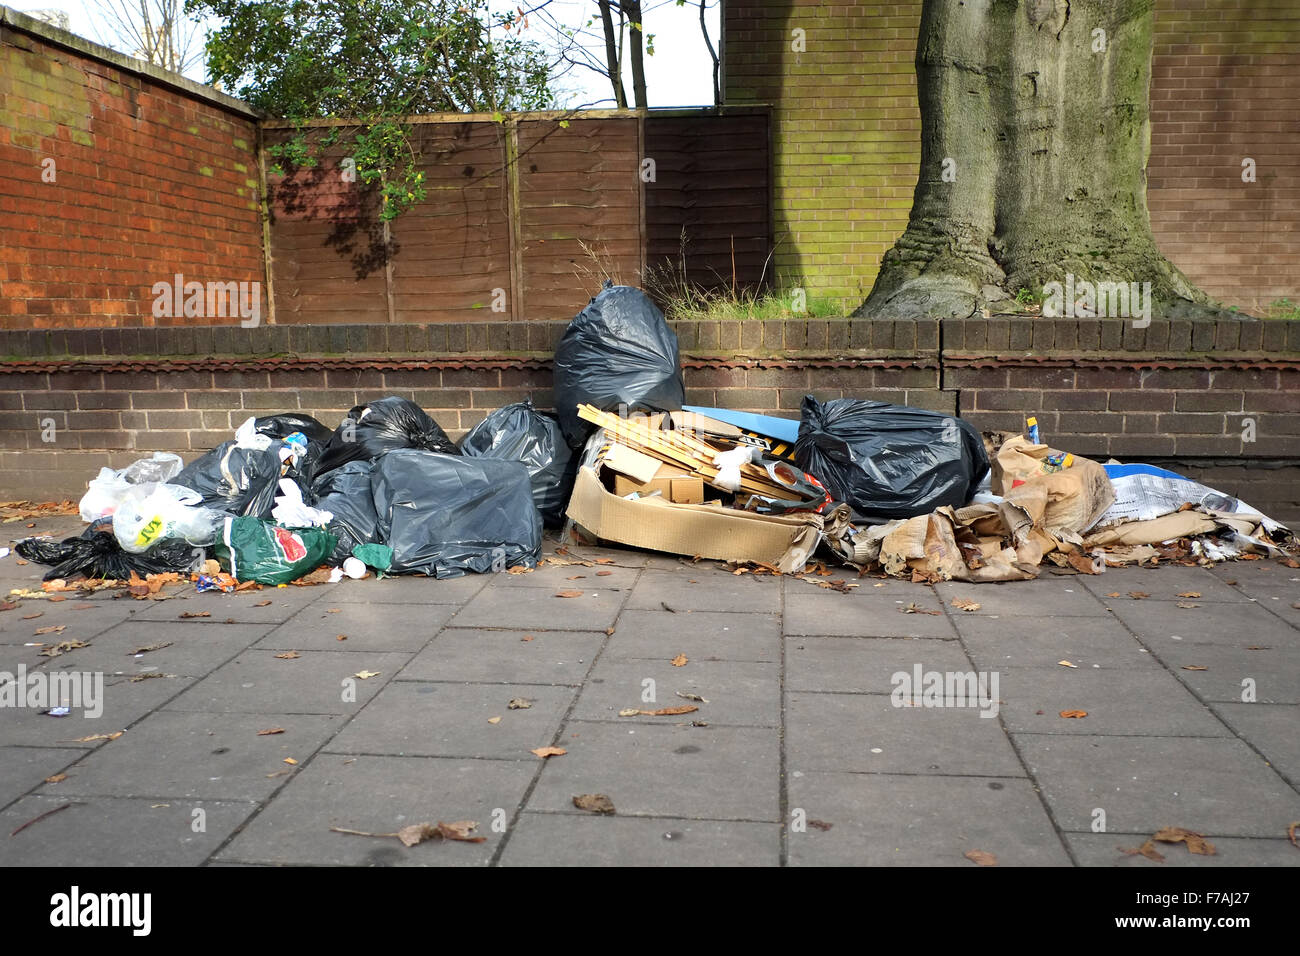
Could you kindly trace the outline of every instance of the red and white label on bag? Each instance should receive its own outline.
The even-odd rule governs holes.
[[[300,536],[286,529],[277,526],[272,528],[275,539],[287,562],[295,563],[306,557],[307,549]]]

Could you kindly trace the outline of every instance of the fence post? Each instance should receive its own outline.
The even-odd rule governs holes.
[[[523,297],[524,281],[522,255],[523,251],[520,190],[518,120],[516,116],[510,115],[505,120],[507,134],[505,140],[508,214],[510,250],[510,280],[511,284],[510,313],[512,321],[524,321]]]

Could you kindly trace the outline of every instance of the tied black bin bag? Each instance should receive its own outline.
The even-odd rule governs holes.
[[[372,490],[379,521],[379,539],[393,548],[392,574],[423,574],[440,578],[455,577],[469,571],[484,572],[517,566],[534,567],[541,552],[541,516],[534,506],[528,472],[520,462],[447,455],[420,450],[391,451],[376,462]]]
[[[125,580],[134,572],[142,577],[155,573],[189,571],[201,561],[204,551],[181,539],[168,539],[156,543],[144,554],[132,554],[124,551],[113,534],[111,520],[90,524],[79,536],[56,541],[47,537],[32,537],[17,542],[14,549],[24,559],[53,567],[42,579],[46,581],[83,575],[87,578]]]
[[[193,489],[201,494],[203,506],[235,515],[244,515],[269,519],[278,493],[278,482],[281,476],[281,464],[277,447],[260,450],[240,447],[235,441],[227,441],[197,459],[168,482]]]
[[[296,432],[300,432],[310,441],[326,442],[333,433],[331,429],[313,417],[299,413],[290,412],[255,419],[254,429],[257,433],[277,439],[283,439]]]
[[[328,562],[333,565],[340,565],[359,544],[380,543],[378,536],[378,517],[373,500],[371,486],[374,464],[368,461],[353,461],[319,477],[311,489],[315,498],[313,506],[331,513],[333,517],[326,529],[339,540]]]
[[[576,474],[576,461],[554,416],[537,411],[529,401],[505,406],[491,413],[461,440],[460,449],[464,456],[516,461],[522,463],[529,472],[534,503],[547,526],[561,524]]]
[[[312,476],[318,477],[351,461],[370,460],[396,449],[416,449],[458,455],[460,451],[437,423],[415,403],[405,399],[390,396],[351,409],[343,422],[326,443],[309,451],[307,468]]]
[[[942,506],[960,506],[967,503],[990,468],[980,435],[967,421],[925,410],[875,401],[840,399],[820,403],[811,396],[804,396],[795,458],[800,468],[818,478],[832,495],[866,517],[903,518],[929,513]]]
[[[618,411],[622,404],[629,410],[660,411],[679,411],[685,399],[677,339],[658,308],[641,290],[626,286],[614,286],[607,280],[601,292],[571,321],[556,349],[554,368],[554,404],[566,439],[572,448],[580,448],[595,427],[577,417],[577,406],[589,403],[604,411]]]

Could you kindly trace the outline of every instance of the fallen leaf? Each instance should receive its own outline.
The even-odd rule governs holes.
[[[285,733],[285,729],[281,727],[275,727],[257,731],[257,736],[276,735]]]
[[[36,629],[34,633],[36,635],[43,635],[53,633],[60,633],[66,629],[66,625],[53,625],[49,626],[44,626]]]
[[[12,602],[5,600],[0,602],[0,612],[16,609],[20,605],[16,602]]]
[[[1156,862],[1165,862],[1165,857],[1156,848],[1154,844],[1151,840],[1147,840],[1139,848],[1133,848],[1119,847],[1120,851],[1128,855],[1141,855]]]
[[[268,778],[274,778],[292,773],[288,770],[282,770],[264,775]]]
[[[999,865],[996,856],[992,853],[980,850],[970,850],[965,853],[964,857],[981,866],[986,866],[990,867]]]
[[[1300,821],[1290,823],[1288,826],[1287,833],[1290,842],[1300,850],[1300,843],[1297,842],[1297,829],[1300,828]]]
[[[1111,598],[1115,598],[1120,597],[1120,592],[1109,592],[1106,596]]]
[[[1180,592],[1177,596],[1181,598],[1199,598],[1202,596],[1200,592],[1192,591],[1187,591],[1183,592]]]
[[[176,677],[177,675],[158,672],[152,672],[148,673],[135,675],[128,678],[129,682],[140,682],[151,679],[172,678]]]
[[[583,596],[584,592],[580,590],[565,590],[555,594],[556,597],[563,598],[577,598]]]
[[[1080,573],[1093,575],[1101,572],[1094,558],[1089,554],[1075,551],[1065,555],[1070,566]]]
[[[486,841],[485,837],[470,835],[477,826],[477,821],[457,821],[450,823],[439,822],[435,827],[436,835],[444,839],[464,842],[481,843]]]
[[[1068,718],[1079,719],[1088,716],[1087,712],[1082,710],[1062,710],[1059,715],[1063,718]]]
[[[502,718],[498,716],[488,718],[488,722],[495,725],[501,722]]]
[[[60,642],[52,646],[45,648],[38,653],[42,656],[51,657],[60,656],[69,651],[89,646],[89,643],[74,640]]]
[[[344,641],[348,640],[348,636],[344,634],[337,634],[336,637],[336,641]]]
[[[685,666],[688,662],[688,658],[683,654],[679,654],[671,660],[672,666],[679,667]]]
[[[292,765],[297,765],[298,761],[295,759],[290,757],[286,757],[283,761],[284,763]]]
[[[44,779],[44,783],[55,784],[67,779],[69,776],[65,773],[59,773]]]
[[[291,660],[300,658],[302,656],[296,651],[287,651],[273,656],[277,659]]]
[[[179,619],[186,619],[207,618],[211,617],[211,612],[207,611],[195,612],[188,611],[180,614]]]
[[[113,733],[103,734],[97,734],[62,742],[91,742],[101,740],[114,740],[123,735],[126,731],[118,731]]]
[[[363,680],[367,680],[375,676],[379,676],[381,672],[373,672],[366,670],[362,670],[353,675],[357,678]]]
[[[1059,665],[1071,668],[1077,668],[1077,665],[1067,660],[1057,661]]]
[[[599,558],[595,559],[595,563],[601,565],[612,565],[616,563],[615,559],[605,558]]]
[[[1200,604],[1192,602],[1184,602],[1180,601],[1175,605],[1181,609],[1192,609],[1200,607]]]
[[[1179,827],[1166,827],[1153,834],[1152,839],[1160,842],[1171,843],[1184,842],[1191,854],[1202,855],[1217,855],[1217,849],[1202,834]]]
[[[833,827],[833,824],[828,822],[816,819],[809,819],[806,821],[808,826],[823,832],[828,831]]]
[[[615,632],[615,628],[611,626],[611,627],[606,628],[605,632],[607,636],[612,636]]]
[[[952,601],[952,606],[958,608],[963,611],[972,612],[979,610],[982,605],[967,598],[957,598]]]
[[[623,717],[630,716],[674,716],[698,711],[699,707],[692,705],[679,705],[655,710],[625,709],[619,711],[619,716]]]
[[[928,610],[923,608],[912,602],[906,606],[898,609],[901,613],[910,614],[940,615],[942,613],[937,610]]]
[[[96,605],[92,603],[83,603],[72,606],[74,610],[82,610],[93,609]]]
[[[573,575],[575,576],[570,576],[565,579],[567,580],[575,580],[584,579],[586,575]]]
[[[254,607],[263,607],[271,605],[272,603],[271,599],[266,599],[251,606]]]
[[[613,572],[606,570],[596,571],[596,576],[608,576],[613,574]]]
[[[534,749],[530,751],[540,758],[547,758],[554,756],[564,755],[568,752],[562,748],[551,746],[547,746]]]
[[[52,603],[62,602],[67,600],[66,596],[60,595],[52,595],[47,599]]]
[[[709,703],[708,700],[699,695],[691,693],[684,693],[679,691],[675,692],[678,697],[683,699],[690,700],[702,703]]]
[[[34,613],[25,615],[21,618],[24,620],[30,620],[38,618],[43,615],[43,612],[39,611]]]
[[[530,642],[535,639],[533,635],[526,635],[521,638],[521,642]]]
[[[1202,665],[1184,665],[1182,669],[1190,671],[1208,671],[1208,666]]]
[[[125,656],[135,656],[163,649],[172,646],[173,642],[168,641],[156,644],[139,647]]]
[[[1135,600],[1139,600],[1144,599],[1150,596],[1148,592],[1135,591],[1127,592],[1129,597]]]
[[[597,814],[611,815],[615,813],[615,807],[610,798],[604,794],[582,794],[573,796],[572,800],[575,807]]]
[[[510,700],[507,708],[513,710],[518,709],[527,709],[532,707],[533,699],[518,697]]]

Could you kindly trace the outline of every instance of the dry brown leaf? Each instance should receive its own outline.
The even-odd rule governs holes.
[[[1182,669],[1190,671],[1208,671],[1208,666],[1202,665],[1184,665]]]
[[[543,759],[555,756],[565,755],[568,752],[562,748],[550,746],[533,749],[531,752]]]
[[[1059,714],[1061,718],[1079,719],[1084,718],[1089,715],[1086,711],[1080,710],[1063,710]]]
[[[1297,842],[1297,829],[1300,828],[1300,821],[1290,823],[1288,826],[1287,833],[1290,842],[1300,850],[1300,842]]]
[[[135,675],[128,678],[129,682],[141,682],[152,679],[173,678],[177,676],[173,674],[167,674],[159,672],[148,673]]]
[[[709,701],[701,696],[696,694],[677,691],[675,694],[680,698],[694,701],[702,703],[709,703]]]
[[[500,716],[496,716],[488,718],[488,722],[495,725],[500,723],[502,719]]]
[[[604,794],[582,794],[573,796],[572,800],[575,807],[597,814],[610,815],[615,814],[615,807],[610,798]]]
[[[567,576],[566,580],[575,580],[584,579],[586,575],[575,575],[571,576]]]
[[[913,601],[906,606],[898,609],[901,613],[911,614],[940,615],[942,612],[935,610],[928,610],[921,607]]]
[[[114,740],[123,735],[125,731],[118,731],[113,733],[103,734],[96,734],[61,742],[92,742],[100,740]]]
[[[1199,598],[1203,595],[1199,592],[1193,591],[1187,591],[1183,592],[1180,592],[1177,596],[1181,598]]]
[[[341,612],[341,608],[329,608],[325,612],[332,614]]]
[[[1212,856],[1217,854],[1217,850],[1211,842],[1206,839],[1204,834],[1178,827],[1166,827],[1153,834],[1152,839],[1160,842],[1171,843],[1184,842],[1191,854]]]
[[[570,589],[571,590],[566,590],[556,593],[555,596],[559,598],[577,598],[583,596],[584,592],[580,590]]]
[[[1147,840],[1140,847],[1134,848],[1119,847],[1120,851],[1128,855],[1141,855],[1156,862],[1165,862],[1165,857],[1156,849],[1155,845],[1151,840]]]
[[[514,710],[519,709],[527,709],[532,707],[533,699],[518,697],[511,699],[508,703],[508,709]]]
[[[535,639],[533,635],[526,635],[521,638],[521,642],[530,642]]]
[[[1078,669],[1076,668],[1079,666],[1067,660],[1062,660],[1057,662],[1061,666]]]
[[[1129,597],[1135,600],[1139,600],[1144,599],[1150,596],[1148,592],[1134,591],[1128,592]]]
[[[612,565],[616,563],[615,559],[605,558],[599,558],[595,559],[595,563],[601,565]]]
[[[661,708],[656,710],[626,709],[619,711],[619,716],[674,716],[698,711],[699,707],[692,705],[679,705],[670,707]]]
[[[43,612],[39,611],[33,613],[22,616],[22,620],[30,620],[38,618],[43,615]]]
[[[92,603],[83,603],[72,606],[74,610],[82,610],[93,609],[97,606]]]
[[[595,572],[597,576],[608,576],[613,574],[613,572],[608,570],[603,570]]]
[[[457,821],[450,823],[440,822],[435,827],[436,835],[444,839],[463,842],[479,843],[486,842],[486,837],[472,836],[472,832],[477,826],[477,821]]]
[[[163,649],[172,646],[173,642],[168,641],[156,644],[139,647],[125,656],[135,656]]]
[[[66,625],[51,625],[38,628],[34,631],[34,635],[43,635],[53,633],[60,633],[66,629]]]
[[[0,602],[0,612],[16,609],[20,605],[16,602],[13,602],[6,600]]]
[[[670,663],[675,667],[680,667],[685,666],[688,662],[688,658],[683,654],[680,653],[672,659]]]
[[[1116,598],[1121,596],[1119,592],[1110,592],[1105,596],[1112,598]]]
[[[291,660],[300,658],[302,656],[296,651],[287,651],[273,656],[277,659]]]
[[[1075,551],[1065,555],[1070,566],[1080,573],[1091,575],[1101,573],[1091,555]]]
[[[273,603],[269,598],[260,602],[255,603],[252,607],[263,607],[271,605]]]
[[[56,657],[73,650],[89,646],[88,643],[76,640],[61,641],[52,646],[46,647],[38,653],[42,656],[51,657]]]
[[[290,765],[297,765],[298,761],[296,759],[289,757],[285,757],[283,762]]]
[[[806,821],[808,826],[823,832],[829,831],[833,826],[833,824],[822,820],[811,818]]]
[[[362,680],[367,680],[376,676],[379,676],[381,672],[372,672],[368,670],[362,670],[353,675],[355,677]]]
[[[186,619],[207,618],[211,617],[211,612],[207,611],[197,612],[192,612],[188,611],[180,614],[179,619]]]
[[[952,601],[953,606],[963,611],[970,612],[976,611],[980,609],[982,604],[966,598],[957,598]]]
[[[1199,608],[1201,605],[1197,603],[1180,601],[1175,605],[1181,609],[1190,609]]]
[[[55,784],[67,779],[69,776],[65,773],[59,773],[44,779],[44,783]]]
[[[257,731],[257,736],[277,735],[285,733],[285,729],[281,727],[275,727]]]
[[[999,865],[995,854],[989,852],[978,850],[970,850],[965,853],[964,857],[981,866],[993,867]]]
[[[615,633],[615,629],[612,625],[611,627],[606,628],[605,632],[607,636],[611,636]]]
[[[54,603],[63,602],[67,600],[66,596],[62,595],[54,594],[56,595],[51,595],[48,599],[49,602]]]

